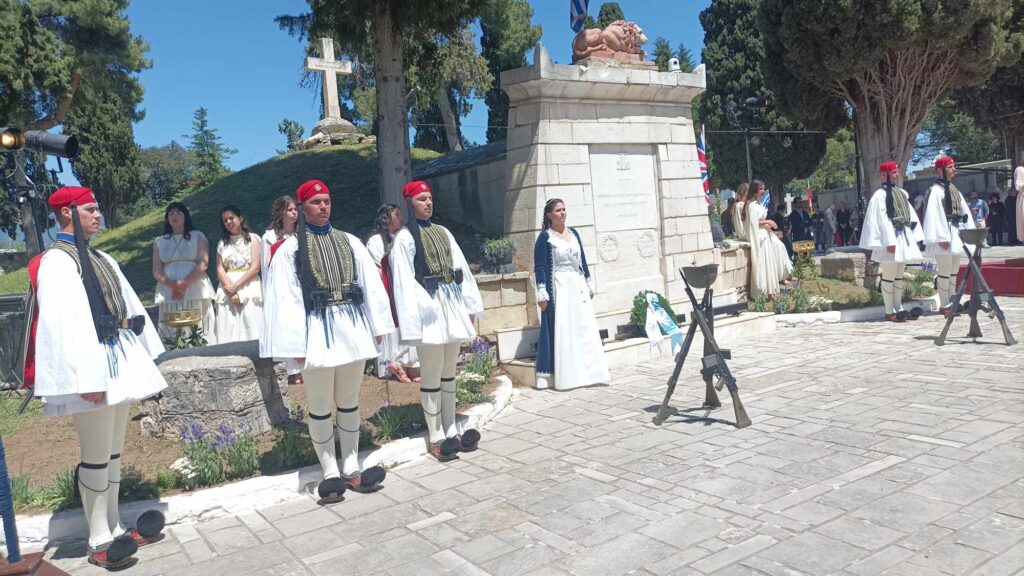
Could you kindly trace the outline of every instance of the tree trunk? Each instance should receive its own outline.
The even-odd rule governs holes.
[[[24,199],[18,203],[20,221],[25,236],[26,256],[29,261],[41,252],[43,247],[39,241],[39,232],[37,227],[40,223],[35,220],[38,210],[35,203],[39,201],[33,197]],[[19,164],[14,173],[15,185],[20,188],[28,187],[28,180],[24,171],[24,152],[15,152],[18,156],[17,160]]]
[[[462,150],[461,140],[458,127],[456,123],[456,117],[450,104],[448,90],[446,88],[438,88],[437,98],[448,146],[450,152],[457,152]]]
[[[375,4],[373,15],[374,59],[378,129],[377,148],[382,201],[402,205],[401,189],[412,178],[408,134],[406,88],[401,40],[395,32],[398,27],[391,9],[391,2],[382,0]]]

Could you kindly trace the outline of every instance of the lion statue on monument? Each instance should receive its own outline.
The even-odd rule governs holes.
[[[573,62],[592,56],[644,61],[646,54],[640,47],[648,41],[643,31],[635,22],[627,22],[623,20],[618,20],[613,22],[604,29],[584,29],[577,34],[572,44],[573,52]]]

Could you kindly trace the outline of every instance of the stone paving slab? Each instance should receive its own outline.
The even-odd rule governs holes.
[[[374,575],[517,575],[834,574],[969,574],[1006,575],[1024,572],[1024,345],[1004,347],[995,321],[983,320],[984,345],[966,340],[967,320],[956,320],[945,348],[932,343],[944,319],[932,315],[910,324],[861,323],[785,328],[733,348],[732,367],[753,426],[735,430],[727,394],[719,411],[702,411],[703,387],[693,363],[687,365],[672,404],[680,411],[659,428],[650,423],[674,363],[668,357],[613,371],[615,385],[564,392],[520,390],[508,409],[485,429],[481,449],[447,465],[424,459],[392,469],[384,491],[370,495],[351,494],[345,502],[322,508],[305,496],[240,517],[172,528],[164,541],[139,552],[140,562],[127,574],[221,576]],[[50,552],[57,565],[77,576],[102,573],[84,562],[84,544],[68,544]],[[1000,298],[1016,336],[1024,339],[1024,299]]]

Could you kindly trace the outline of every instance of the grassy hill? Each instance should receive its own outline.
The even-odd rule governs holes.
[[[270,159],[233,174],[204,189],[178,199],[185,203],[191,211],[195,227],[209,237],[211,244],[210,278],[216,283],[215,273],[216,243],[221,236],[219,218],[221,207],[234,203],[242,209],[252,230],[261,236],[270,221],[272,202],[282,194],[293,195],[299,184],[310,179],[319,179],[327,184],[332,194],[332,223],[341,229],[362,236],[370,227],[380,202],[376,160],[376,148],[372,145],[350,145],[287,153]],[[152,242],[163,230],[164,206],[115,229],[103,231],[92,243],[95,247],[112,255],[120,264],[126,276],[144,302],[152,302],[155,283],[151,275]],[[21,269],[0,276],[0,294],[27,291],[27,272]],[[439,156],[435,151],[412,149],[413,162],[426,160]]]

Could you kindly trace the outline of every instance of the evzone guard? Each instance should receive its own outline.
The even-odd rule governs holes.
[[[460,451],[468,452],[476,449],[481,435],[475,428],[460,433],[456,424],[456,371],[461,342],[475,338],[474,317],[483,313],[483,306],[479,291],[462,251],[448,229],[430,221],[433,213],[433,198],[429,187],[424,181],[412,181],[403,188],[403,196],[410,205],[408,225],[397,233],[389,256],[401,344],[416,346],[421,365],[420,397],[429,435],[429,454],[440,461],[456,459]]]
[[[88,527],[88,562],[112,570],[132,565],[138,548],[163,538],[164,516],[157,510],[146,511],[137,520],[134,529],[122,525],[119,510],[122,453],[131,403],[156,394],[167,386],[154,360],[165,348],[138,297],[112,257],[88,246],[88,240],[100,230],[101,211],[92,190],[81,187],[64,187],[54,192],[47,201],[57,218],[60,231],[51,247],[29,263],[31,325],[25,365],[26,386],[33,386],[34,394],[42,399],[45,416],[71,416],[80,443],[81,461],[76,470],[76,491],[80,495]]]
[[[956,173],[955,160],[948,156],[940,156],[933,163],[938,178],[928,191],[924,219],[924,233],[925,253],[936,259],[936,287],[940,300],[940,310],[944,316],[948,315],[951,304],[950,300],[956,288],[956,280],[965,246],[973,253],[974,247],[963,243],[958,233],[958,229],[970,229],[976,226],[965,198],[952,181]]]
[[[917,216],[910,204],[908,192],[896,185],[900,172],[896,162],[888,161],[880,165],[883,184],[871,197],[866,212],[859,247],[872,250],[871,260],[879,263],[881,275],[880,289],[883,297],[884,313],[886,321],[901,322],[918,319],[922,311],[918,306],[907,312],[902,306],[903,288],[903,276],[907,262],[918,261],[923,258],[917,243],[925,238]]]
[[[311,179],[298,187],[299,219],[295,235],[287,238],[276,251],[270,265],[269,279],[265,284],[264,330],[260,343],[260,356],[283,359],[294,359],[302,372],[308,400],[308,420],[309,432],[324,474],[318,488],[321,504],[343,501],[346,488],[362,493],[379,490],[385,477],[385,470],[377,465],[360,473],[358,454],[360,422],[358,403],[365,362],[378,356],[381,337],[395,330],[388,297],[372,257],[356,237],[333,228],[330,223],[331,197],[326,183]],[[335,446],[335,424],[339,431],[342,465],[339,472]]]

